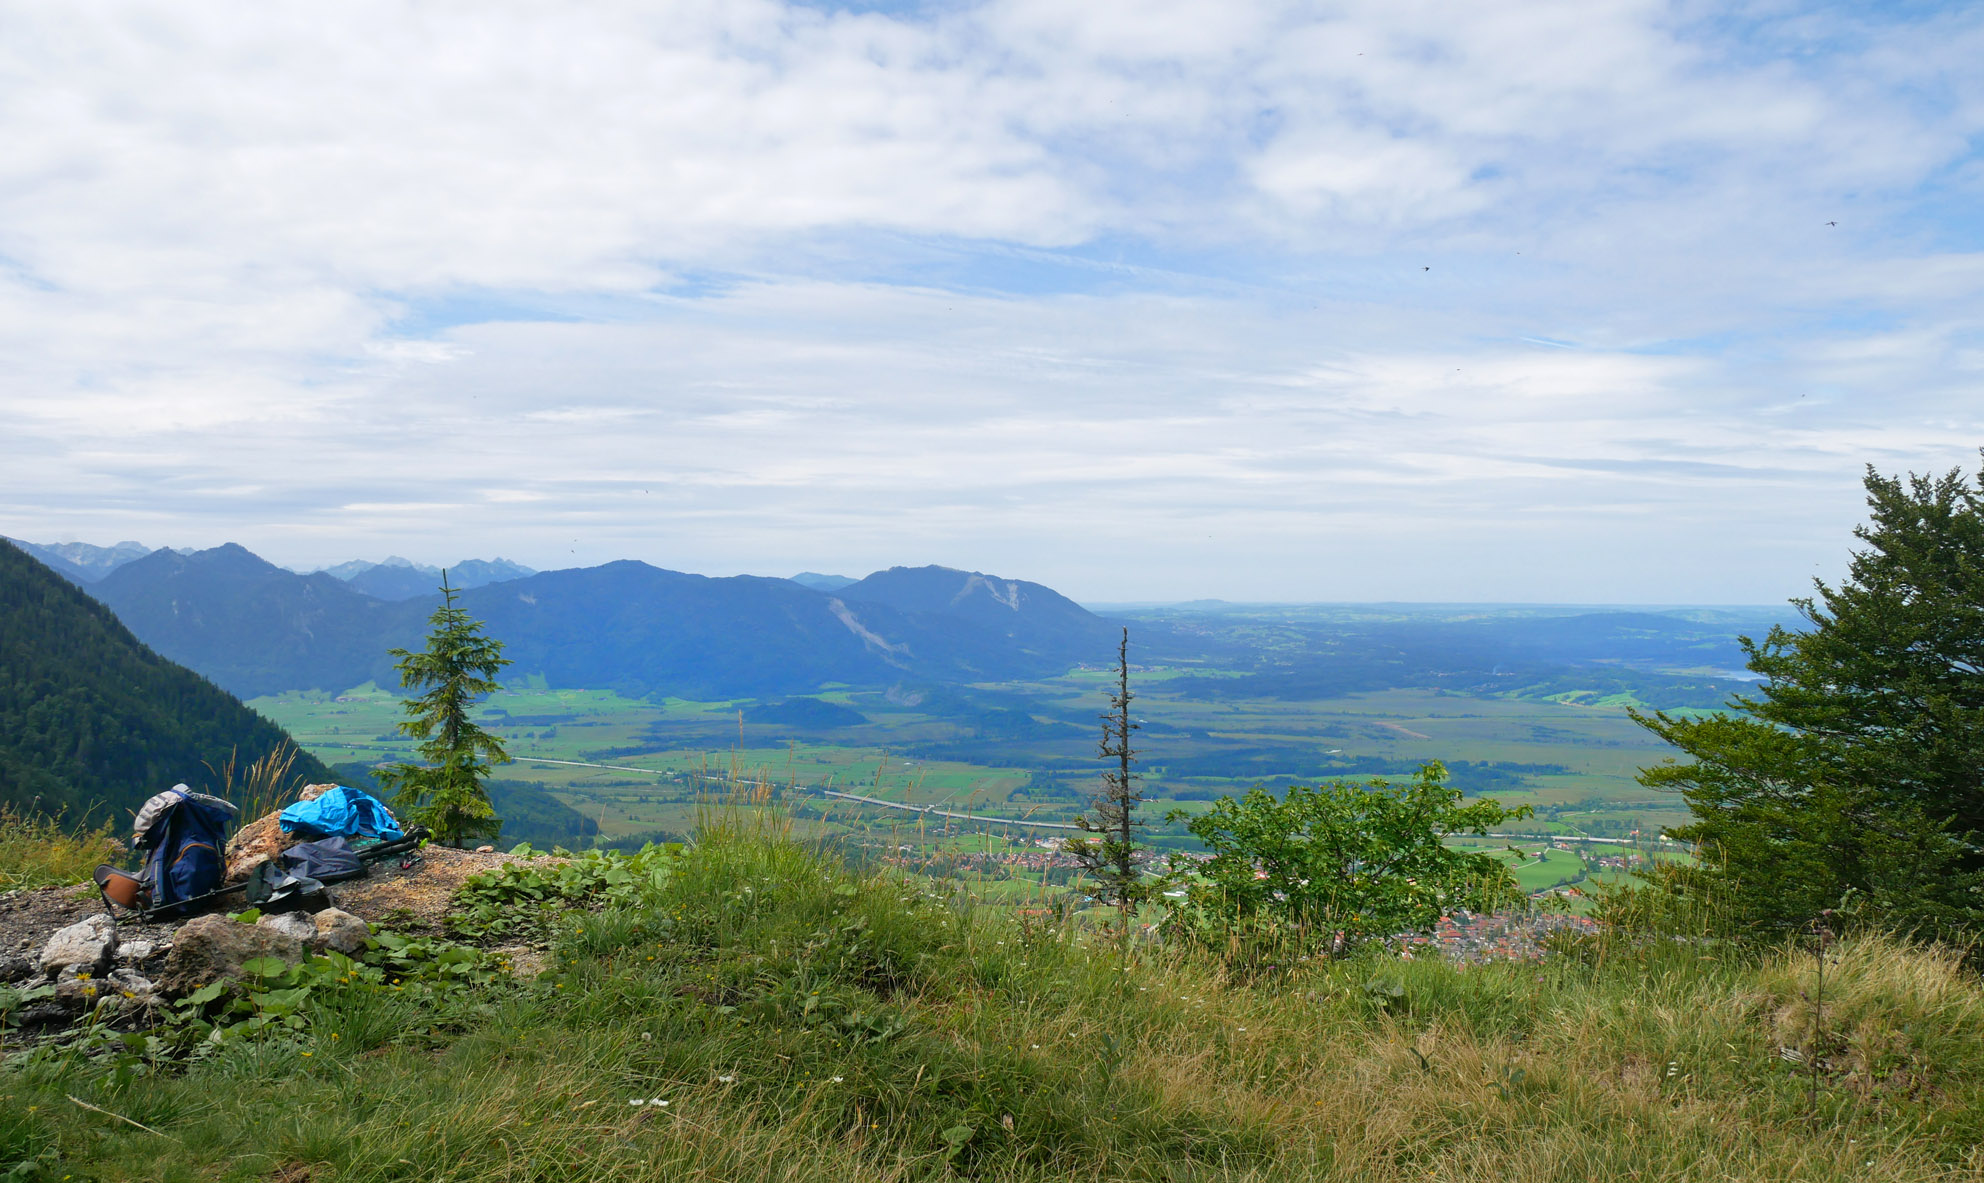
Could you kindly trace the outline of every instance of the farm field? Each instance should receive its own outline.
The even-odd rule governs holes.
[[[769,704],[751,702],[630,699],[604,689],[551,688],[525,678],[484,702],[479,720],[505,741],[515,761],[496,774],[539,790],[591,824],[600,843],[679,839],[695,831],[698,807],[716,797],[748,796],[792,814],[801,832],[880,852],[963,878],[991,896],[1025,898],[1050,887],[1041,848],[1077,817],[1096,782],[1093,720],[1106,701],[1105,673],[1080,669],[1058,679],[972,687],[966,694],[830,690],[816,699],[851,712],[831,726],[762,722]],[[1531,891],[1611,873],[1599,861],[1627,850],[1592,840],[1642,843],[1686,815],[1678,801],[1654,795],[1634,782],[1634,773],[1665,753],[1620,707],[1430,690],[1391,690],[1312,701],[1198,698],[1175,690],[1178,670],[1136,670],[1138,740],[1153,846],[1186,850],[1196,845],[1166,813],[1202,811],[1217,796],[1300,781],[1405,774],[1424,760],[1443,760],[1462,790],[1533,808],[1537,816],[1507,828],[1533,857],[1515,862],[1518,879]],[[401,714],[399,694],[369,684],[338,693],[288,693],[251,702],[327,763],[367,765],[411,756],[411,742],[393,732]],[[1552,834],[1588,844],[1548,850]]]

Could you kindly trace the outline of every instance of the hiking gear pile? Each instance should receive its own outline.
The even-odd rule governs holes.
[[[395,855],[402,855],[402,869],[419,859],[413,853],[431,835],[425,827],[418,827],[389,843],[366,838],[355,841],[341,834],[293,846],[249,872],[246,901],[268,913],[303,910],[317,910],[330,905],[324,884],[364,876],[373,863]]]
[[[95,879],[106,901],[142,911],[147,917],[182,915],[192,903],[233,890],[223,887],[226,842],[237,808],[232,803],[212,795],[195,792],[183,783],[150,798],[136,815],[132,846],[146,855],[143,870],[135,878],[106,865],[98,866]]]
[[[149,919],[189,914],[197,904],[245,889],[247,902],[268,912],[328,907],[325,884],[366,875],[370,863],[398,855],[404,870],[419,861],[418,849],[430,834],[424,827],[405,832],[385,804],[363,790],[335,785],[313,800],[295,802],[282,811],[276,823],[283,832],[313,840],[294,844],[249,871],[246,882],[224,886],[228,832],[237,810],[232,802],[179,785],[148,800],[135,819],[133,847],[146,853],[144,870],[135,877],[106,864],[98,866],[94,878],[105,901]]]
[[[332,787],[313,800],[299,801],[285,808],[279,816],[278,824],[282,831],[308,839],[342,836],[349,838],[393,841],[404,837],[403,830],[387,806],[377,798],[357,788],[339,785]]]

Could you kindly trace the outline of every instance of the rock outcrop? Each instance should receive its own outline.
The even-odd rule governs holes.
[[[173,946],[157,982],[167,994],[181,995],[223,978],[239,978],[244,962],[271,956],[295,965],[304,957],[304,943],[301,939],[255,925],[243,924],[216,914],[191,919],[174,935]]]
[[[301,837],[283,832],[278,825],[281,810],[277,809],[240,827],[229,841],[225,853],[227,882],[233,883],[245,880],[254,867],[271,859],[282,851],[302,841]],[[328,783],[307,785],[300,791],[297,800],[312,801],[337,785]]]

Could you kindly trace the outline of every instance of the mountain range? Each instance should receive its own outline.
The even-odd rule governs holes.
[[[356,590],[383,600],[407,600],[436,594],[443,575],[443,569],[415,563],[396,555],[377,563],[359,560],[327,568],[325,572],[346,582]],[[499,557],[493,560],[465,559],[444,570],[451,587],[467,589],[529,576],[536,573],[533,569]]]
[[[409,599],[436,593],[444,569],[420,564],[396,555],[377,562],[354,560],[326,568],[322,571],[369,595],[386,600]],[[79,542],[38,544],[10,538],[5,539],[76,584],[94,584],[125,565],[154,553],[154,549],[130,540],[107,548]],[[532,568],[501,558],[490,560],[466,559],[446,569],[451,586],[469,588],[535,574]]]
[[[79,542],[38,544],[16,539],[1,539],[11,543],[72,582],[84,585],[99,580],[120,566],[149,554],[152,549],[134,541],[121,542],[109,547],[101,547]]]
[[[67,814],[70,820],[118,818],[178,780],[213,789],[212,771],[233,758],[243,768],[289,740],[280,728],[196,674],[146,647],[102,605],[16,547],[0,541],[0,803]],[[309,781],[329,780],[328,770],[309,754],[299,754],[291,772]]]
[[[828,592],[785,579],[748,576],[713,578],[623,561],[590,568],[543,572],[465,589],[458,601],[506,645],[512,675],[540,674],[552,685],[610,688],[631,694],[671,693],[689,697],[759,697],[807,691],[828,683],[873,686],[908,679],[949,683],[1056,674],[1082,662],[1108,660],[1116,627],[1042,585],[941,567],[893,568]],[[438,594],[385,599],[357,587],[325,571],[300,576],[232,544],[198,552],[157,551],[123,564],[87,588],[142,640],[244,697],[302,689],[344,689],[371,680],[395,685],[390,648],[419,648]]]

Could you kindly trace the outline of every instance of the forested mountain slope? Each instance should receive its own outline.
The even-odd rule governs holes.
[[[876,686],[906,679],[948,683],[1058,674],[1080,663],[1108,660],[1115,627],[1042,586],[942,568],[892,569],[835,592],[820,591],[789,580],[746,576],[712,578],[623,561],[590,568],[546,572],[465,590],[460,601],[506,648],[511,677],[542,675],[553,685],[720,698],[785,695],[833,683]],[[90,589],[143,641],[243,697],[303,689],[340,690],[364,683],[397,684],[389,649],[418,646],[437,596],[387,602],[325,572],[299,576],[232,545],[188,554],[160,551],[120,568]]]
[[[120,819],[152,794],[181,780],[197,785],[211,781],[206,765],[220,766],[233,754],[245,765],[287,741],[281,729],[205,679],[146,648],[104,607],[12,544],[0,541],[0,802],[25,807],[39,799],[41,809]],[[330,780],[329,772],[311,756],[299,755],[294,771],[311,780]]]
[[[273,565],[235,544],[185,554],[162,550],[119,568],[90,589],[139,638],[165,656],[186,665],[243,698],[295,689],[342,690],[370,680],[396,685],[388,648],[418,645],[430,606],[423,602],[388,603],[362,593],[328,573],[301,575]]]
[[[915,568],[895,567],[869,575],[832,593],[845,600],[886,605],[901,611],[954,619],[1005,641],[1017,655],[1060,658],[1076,653],[1097,664],[1108,659],[1119,628],[1045,585],[933,565]]]

